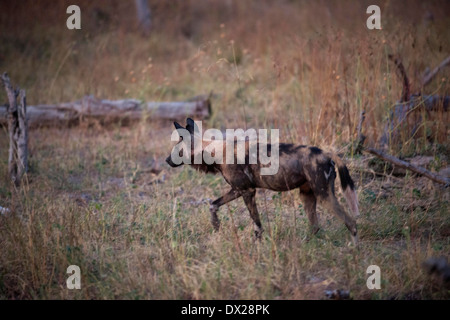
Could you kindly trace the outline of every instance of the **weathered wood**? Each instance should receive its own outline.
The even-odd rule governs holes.
[[[9,77],[5,72],[2,76],[2,80],[5,88],[9,103],[5,113],[7,120],[9,139],[8,167],[8,172],[12,181],[16,180],[17,168],[16,164],[17,152],[17,144],[14,138],[15,134],[14,133],[15,129],[18,125],[18,121],[15,115],[17,112],[17,100],[18,92],[12,88]]]
[[[425,73],[422,80],[422,87],[424,87],[431,82],[431,81],[436,74],[447,65],[450,64],[450,56],[449,56],[441,62],[437,67],[430,72]]]
[[[18,113],[19,130],[16,131],[17,151],[18,162],[17,175],[18,179],[21,179],[28,170],[28,125],[26,117],[26,93],[23,89],[19,91],[19,103],[17,111]]]
[[[354,153],[355,154],[361,154],[362,152],[363,146],[366,139],[366,137],[363,133],[362,135],[362,129],[363,123],[365,119],[365,112],[364,110],[360,112],[360,117],[357,128],[357,137],[353,147]]]
[[[383,134],[380,139],[380,145],[389,145],[391,141],[397,141],[398,136],[403,124],[407,125],[408,117],[412,112],[419,112],[418,116],[415,122],[411,126],[409,135],[413,137],[423,120],[420,111],[425,111],[426,113],[433,112],[449,112],[450,98],[449,96],[430,95],[412,95],[406,103],[399,103],[395,105],[389,117],[389,119],[384,129]]]
[[[103,123],[106,123],[119,120],[138,120],[146,117],[151,119],[168,120],[183,120],[187,117],[192,117],[198,119],[204,119],[209,117],[211,113],[211,105],[210,101],[207,97],[193,101],[179,102],[144,102],[134,99],[114,100],[98,99],[92,96],[87,96],[77,101],[52,105],[36,105],[27,107],[27,119],[30,126],[43,125],[50,125],[70,123],[76,123],[83,119],[96,119]],[[7,111],[5,106],[0,106],[0,124],[5,123],[6,119]]]
[[[400,58],[389,54],[388,58],[394,62],[400,74],[402,82],[402,93],[400,99],[395,105],[389,116],[389,120],[385,127],[379,142],[381,146],[386,146],[390,144],[398,142],[399,132],[406,129],[410,137],[414,136],[416,132],[423,122],[421,111],[432,112],[447,112],[450,104],[450,97],[437,95],[422,95],[421,93],[411,94],[410,83],[407,76],[405,67],[403,65]],[[422,88],[429,83],[436,74],[450,62],[450,56],[445,59],[432,71],[425,74],[422,80]],[[411,119],[409,115],[414,114],[415,118]]]
[[[409,100],[411,90],[410,89],[410,83],[407,76],[406,71],[399,57],[396,57],[392,55],[388,55],[388,58],[394,62],[394,63],[397,67],[400,73],[400,75],[402,79],[402,95],[400,100],[400,104]]]
[[[148,2],[148,0],[135,0],[135,3],[138,21],[139,21],[139,25],[144,34],[147,35],[150,33],[152,24],[151,21],[151,11]]]
[[[6,91],[9,103],[6,109],[6,117],[8,126],[9,138],[8,172],[11,179],[17,186],[20,185],[21,179],[28,169],[28,164],[27,157],[28,153],[27,149],[28,143],[28,128],[26,116],[26,95],[24,90],[13,89],[8,74],[4,73],[1,78]],[[19,104],[17,104],[17,98],[20,93]]]
[[[438,183],[444,184],[446,188],[450,186],[450,178],[440,176],[424,168],[420,167],[399,159],[393,156],[387,154],[381,151],[372,148],[368,148],[364,150],[375,155],[383,160],[391,163],[397,166],[414,172],[424,176]]]

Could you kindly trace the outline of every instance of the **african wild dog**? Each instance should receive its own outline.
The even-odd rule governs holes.
[[[355,218],[359,215],[357,197],[354,184],[344,163],[339,157],[333,154],[327,153],[316,147],[279,143],[279,171],[273,175],[260,175],[262,166],[258,158],[257,164],[249,164],[248,160],[249,154],[249,141],[245,140],[245,164],[224,164],[207,164],[203,161],[199,165],[191,161],[191,166],[206,173],[221,173],[227,183],[231,186],[231,190],[223,196],[212,202],[210,207],[211,221],[215,231],[219,229],[220,224],[217,214],[219,207],[242,196],[254,223],[256,237],[260,239],[263,230],[261,224],[255,200],[256,188],[263,188],[278,191],[286,191],[298,188],[300,192],[300,196],[311,225],[311,230],[314,235],[319,229],[316,207],[317,202],[323,207],[334,214],[344,222],[351,234],[353,242],[357,245],[357,231]],[[347,214],[338,201],[335,195],[334,184],[336,176],[335,165],[337,165],[342,188],[347,202],[355,217]],[[198,130],[193,120],[188,117],[186,128],[175,122],[175,129],[186,129],[191,137],[191,145],[185,149],[191,151],[190,158],[194,158],[196,150],[194,146],[194,136],[198,134]],[[204,152],[205,148],[216,140],[206,141],[202,139],[200,152]],[[165,161],[172,167],[176,167],[182,164],[174,164],[171,154]],[[267,151],[270,155],[271,145],[267,143]],[[185,143],[181,137],[178,143]],[[236,157],[236,146],[234,152]]]

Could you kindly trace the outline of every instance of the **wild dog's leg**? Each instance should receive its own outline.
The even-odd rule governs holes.
[[[317,200],[313,192],[311,190],[307,192],[304,192],[300,191],[300,197],[303,204],[311,226],[311,230],[312,234],[316,234],[319,231],[320,227],[319,229],[318,219],[316,211],[316,204]]]
[[[254,223],[254,227],[255,233],[256,238],[260,240],[261,239],[261,235],[263,231],[259,215],[256,204],[255,196],[256,190],[254,189],[248,189],[250,190],[246,190],[243,194],[244,201],[250,213],[250,215]]]
[[[346,212],[339,203],[337,199],[333,193],[329,193],[327,196],[323,196],[319,197],[320,204],[326,209],[334,214],[343,221],[347,228],[351,234],[353,243],[356,245],[358,244],[357,231],[356,223],[355,219]]]
[[[211,222],[215,230],[218,231],[220,226],[220,222],[217,215],[217,210],[218,212],[219,207],[231,201],[240,197],[242,195],[237,190],[233,189],[231,189],[228,193],[221,197],[211,203],[210,208],[211,218]]]
[[[336,175],[333,164],[327,161],[323,162],[317,161],[314,166],[307,168],[306,174],[311,188],[319,202],[319,204],[342,220],[350,232],[354,244],[357,245],[357,235],[356,220],[343,209],[336,198],[334,190],[334,186]]]

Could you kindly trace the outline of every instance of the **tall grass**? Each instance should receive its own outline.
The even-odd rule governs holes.
[[[448,292],[422,272],[421,262],[429,256],[449,254],[448,192],[416,177],[395,178],[388,173],[380,180],[356,163],[351,173],[357,181],[362,217],[358,222],[362,245],[360,252],[347,247],[348,233],[339,221],[322,212],[322,231],[308,242],[308,223],[297,193],[259,192],[257,197],[265,231],[261,244],[253,240],[251,221],[241,199],[221,208],[222,230],[215,234],[209,222],[208,201],[223,194],[228,187],[220,176],[202,175],[188,168],[170,169],[162,162],[171,150],[171,123],[140,122],[126,128],[116,124],[106,128],[86,123],[76,128],[39,128],[30,133],[30,171],[22,188],[11,187],[7,175],[7,139],[0,139],[0,206],[11,209],[11,213],[0,216],[0,297],[4,299],[292,299],[323,298],[325,289],[350,289],[353,298],[448,298]],[[2,4],[1,29],[0,65],[18,85],[27,89],[28,105],[76,100],[87,94],[112,99],[128,97],[151,101],[181,100],[213,91],[213,115],[204,125],[219,128],[279,128],[282,141],[316,145],[337,151],[350,150],[361,110],[367,111],[364,132],[370,145],[377,144],[388,116],[401,93],[401,83],[387,54],[400,54],[414,85],[427,66],[434,67],[450,52],[448,6],[447,2],[410,2],[407,7],[397,2],[381,3],[383,31],[370,31],[365,27],[367,2],[241,1],[201,1],[152,1],[153,31],[149,37],[142,37],[134,20],[134,7],[123,1],[78,1],[82,11],[82,31],[71,31],[65,28],[67,2],[25,1]],[[423,136],[412,139],[405,137],[396,153],[410,155],[423,150],[435,157],[435,170],[448,165],[448,120],[429,114]],[[366,288],[366,268],[374,263],[381,267],[382,290],[372,291]],[[66,289],[66,268],[73,264],[81,267],[81,290]],[[429,93],[449,94],[448,69],[428,87]],[[156,175],[147,169],[156,161],[163,171]],[[43,18],[42,8],[49,5]]]

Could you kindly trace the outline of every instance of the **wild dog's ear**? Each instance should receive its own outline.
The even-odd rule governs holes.
[[[185,128],[181,126],[178,122],[174,122],[174,125],[178,133],[180,138],[180,141],[183,140],[183,136],[180,132],[180,131],[177,130],[181,130],[180,129],[186,130]]]
[[[180,129],[184,129],[179,123],[175,122],[174,121],[174,125],[177,130]]]
[[[194,134],[195,130],[198,134],[199,131],[199,129],[198,127],[195,123],[191,118],[188,118],[187,121],[186,129],[192,134]]]

